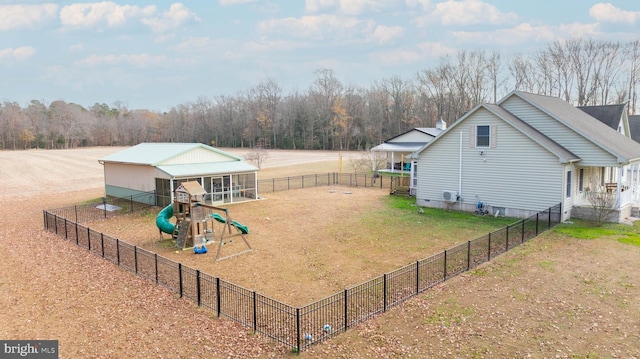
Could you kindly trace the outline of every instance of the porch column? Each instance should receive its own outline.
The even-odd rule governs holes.
[[[391,152],[391,171],[392,173],[395,172],[395,152]]]
[[[621,206],[621,185],[623,170],[623,166],[619,166],[618,169],[617,179],[616,198],[616,206],[619,210]]]

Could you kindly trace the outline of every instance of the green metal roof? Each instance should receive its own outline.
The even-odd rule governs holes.
[[[203,175],[226,174],[254,172],[258,170],[256,167],[241,161],[232,161],[228,162],[203,163],[195,164],[167,165],[157,166],[157,168],[173,177],[191,177]]]
[[[137,145],[107,156],[99,160],[101,162],[109,162],[135,164],[148,165],[155,166],[163,162],[181,154],[200,148],[221,154],[230,158],[230,160],[242,161],[242,158],[206,145],[198,143],[141,143]]]

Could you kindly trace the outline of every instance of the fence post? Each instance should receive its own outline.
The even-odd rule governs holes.
[[[348,328],[348,302],[347,304],[348,298],[348,291],[346,288],[344,291],[344,330],[346,331]]]
[[[548,224],[547,229],[551,228],[551,208],[553,207],[549,207],[548,212]]]
[[[386,312],[387,308],[387,273],[383,274],[383,312]]]
[[[133,195],[131,195],[130,198],[130,208],[131,208],[130,212],[132,213],[134,212]]]
[[[506,247],[505,252],[509,250],[509,225],[507,225],[506,228]]]
[[[58,220],[58,216],[56,215],[54,215],[54,225],[55,233],[58,234],[58,228],[57,224]],[[66,217],[65,220],[65,239],[68,239],[66,232]]]
[[[253,292],[253,328],[254,334],[257,330],[257,294],[255,290]]]
[[[88,246],[88,250],[91,251],[91,242],[90,229],[91,228],[87,227],[87,238]]]
[[[301,332],[300,323],[300,309],[298,308],[296,308],[296,337],[297,353],[299,354],[301,350],[301,337],[300,330]]]
[[[525,242],[524,241],[525,233],[525,219],[523,219],[522,222],[522,230],[521,234],[522,238],[521,239],[521,243]]]
[[[104,253],[104,233],[101,232],[100,235],[101,233],[101,255],[104,259],[105,254]]]
[[[216,301],[217,317],[220,317],[221,313],[221,305],[220,292],[221,294],[220,287],[220,278],[218,277],[216,277]]]
[[[103,207],[104,218],[106,219],[107,218],[107,214],[106,197],[102,197]]]
[[[420,281],[420,275],[419,270],[420,266],[419,265],[419,261],[416,261],[416,294],[420,293],[419,292],[420,286],[419,287]]]
[[[182,267],[182,263],[178,263],[179,281],[179,290],[180,298],[184,297],[183,296],[183,282]]]
[[[120,265],[120,258],[119,243],[119,239],[116,239],[116,247],[117,259],[117,263],[119,267]]]
[[[447,276],[447,250],[444,250],[444,265],[443,280],[446,280]]]
[[[471,270],[470,269],[470,265],[471,253],[470,254],[471,246],[471,242],[469,239],[467,249],[467,271]]]
[[[158,268],[158,254],[156,253],[154,253],[155,271],[155,281],[157,285],[159,281]]]
[[[134,246],[134,263],[135,273],[138,274],[138,263],[137,250],[137,246]]]
[[[490,261],[491,257],[491,231],[488,235],[488,254],[487,261]]]
[[[536,213],[536,219],[535,234],[537,237],[538,233],[539,217],[539,213],[540,212]]]
[[[77,219],[75,223],[76,245],[79,245],[79,237],[78,226]]]
[[[196,270],[196,278],[197,296],[197,305],[200,306],[201,306],[201,284],[200,271],[198,270]]]
[[[68,240],[69,239],[68,236],[67,221],[66,217],[64,220],[65,234],[65,240]],[[56,235],[57,233],[57,215],[56,217]]]
[[[74,206],[75,216],[75,223],[79,222],[78,221],[78,211],[77,206],[78,205]]]

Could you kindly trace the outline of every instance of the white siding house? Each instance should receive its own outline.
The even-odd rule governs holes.
[[[123,198],[138,198],[142,201],[163,206],[173,202],[173,194],[180,182],[196,181],[202,185],[206,192],[205,199],[208,203],[229,203],[257,199],[257,168],[234,155],[200,143],[142,143],[98,160],[104,165],[105,195]],[[153,191],[154,196],[142,195]]]
[[[597,120],[560,99],[514,91],[496,105],[480,104],[466,114],[439,136],[416,152],[418,166],[416,200],[419,206],[449,208],[473,211],[479,201],[488,204],[492,213],[517,217],[526,217],[546,208],[562,203],[564,220],[570,218],[574,209],[576,216],[581,215],[580,209],[588,206],[584,194],[590,186],[606,188],[616,193],[619,221],[630,215],[630,208],[638,200],[639,184],[637,173],[640,166],[640,145]],[[632,175],[622,176],[624,166],[635,169]]]
[[[432,140],[446,129],[446,122],[441,119],[437,121],[435,128],[415,128],[388,139],[379,145],[371,148],[372,158],[372,170],[379,172],[398,173],[410,173],[410,184],[409,186],[411,193],[415,193],[417,167],[416,162],[411,156],[416,151]],[[386,164],[384,168],[377,168],[378,158],[384,158]]]

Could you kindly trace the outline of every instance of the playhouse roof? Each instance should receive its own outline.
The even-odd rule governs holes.
[[[196,181],[190,181],[186,182],[182,182],[178,188],[177,187],[176,192],[182,188],[183,189],[191,195],[203,195],[207,193],[203,187],[202,188],[201,184]]]

